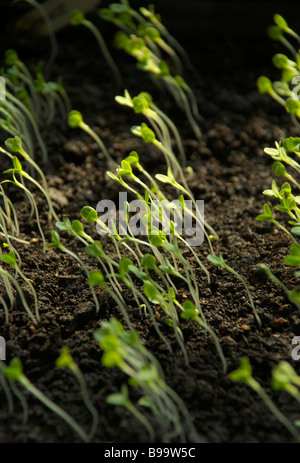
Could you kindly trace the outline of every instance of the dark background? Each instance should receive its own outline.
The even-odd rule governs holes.
[[[274,45],[267,35],[266,30],[269,25],[273,23],[273,14],[278,13],[283,15],[293,30],[300,31],[300,20],[296,1],[237,1],[163,0],[131,0],[130,5],[136,8],[153,2],[156,6],[156,11],[161,14],[163,23],[176,38],[192,52],[203,51],[203,73],[207,65],[218,67],[218,62],[228,62],[227,66],[233,66],[237,65],[251,68],[254,60],[266,61],[270,64],[271,54],[280,50],[284,52],[283,47]],[[15,28],[15,21],[34,8],[24,2],[14,3],[10,0],[0,0],[0,64],[3,65],[3,54],[7,48],[17,48],[21,45],[27,48],[40,48],[42,54],[49,46],[46,40],[41,40],[33,34],[20,34]],[[87,17],[93,21],[100,29],[103,35],[110,41],[116,30],[115,26],[106,23],[98,18],[97,13],[98,8],[107,7],[110,1],[104,0],[99,2],[99,6],[91,10]],[[57,34],[58,39],[63,35],[74,34],[74,28],[67,26]],[[84,34],[83,27],[79,33]]]

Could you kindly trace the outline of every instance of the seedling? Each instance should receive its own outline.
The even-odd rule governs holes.
[[[19,274],[29,287],[34,299],[35,315],[36,319],[39,324],[40,320],[39,312],[38,308],[37,297],[36,292],[31,282],[24,274],[17,263],[16,254],[12,251],[10,251],[9,254],[2,254],[1,256],[1,260],[5,263],[12,266],[15,270],[17,274]]]
[[[194,95],[190,88],[182,77],[183,76],[173,76],[166,62],[153,53],[150,48],[148,48],[144,39],[132,34],[128,35],[124,32],[120,31],[115,34],[115,43],[118,49],[122,49],[137,60],[137,67],[142,70],[149,73],[159,79],[159,81],[163,83],[165,88],[169,91],[179,107],[184,111],[197,139],[201,139],[201,131],[196,120],[201,118],[198,112],[197,104]]]
[[[197,442],[198,438],[197,434],[188,411],[182,401],[177,395],[165,382],[161,368],[157,361],[147,349],[141,343],[138,334],[135,330],[126,331],[121,323],[112,317],[109,322],[103,322],[98,330],[95,331],[94,336],[99,343],[104,352],[102,359],[102,364],[108,368],[117,367],[121,369],[129,378],[129,384],[138,388],[142,393],[143,398],[141,404],[146,404],[151,411],[162,434],[164,439],[171,439],[177,436],[184,442],[186,438],[185,431],[182,424],[182,419],[184,419],[190,439]],[[151,438],[154,431],[143,418],[142,423],[146,426]],[[128,404],[126,394],[126,389],[122,388],[123,402]],[[124,402],[124,392],[126,400]]]
[[[16,174],[21,176],[29,180],[36,185],[39,189],[43,190],[42,186],[37,182],[28,174],[23,170],[22,165],[17,157],[14,155],[12,159],[13,163],[13,168],[7,170],[3,172],[12,174],[12,180],[5,180],[1,182],[2,184],[9,183],[16,185],[20,189],[24,190],[30,202],[32,209],[31,216],[35,212],[36,219],[38,228],[43,242],[43,247],[45,251],[45,243],[46,245],[44,234],[40,222],[38,208],[35,199],[33,195],[27,187],[16,178]]]
[[[261,320],[256,310],[252,296],[250,292],[249,287],[245,279],[235,270],[231,267],[224,261],[223,257],[220,252],[219,256],[212,255],[208,255],[208,260],[216,266],[222,268],[226,270],[237,277],[242,283],[247,293],[251,307],[252,307],[255,317],[260,328],[262,325]]]
[[[52,230],[51,233],[53,241],[53,242],[45,244],[47,245],[45,246],[49,248],[53,247],[56,248],[65,253],[69,255],[76,260],[83,269],[85,272],[88,280],[89,282],[90,272],[79,256],[74,253],[64,246],[61,243],[59,234],[54,230]],[[100,308],[98,299],[94,291],[93,285],[91,283],[90,285],[91,291],[95,302],[96,308],[96,312],[97,314]]]
[[[37,388],[28,379],[23,372],[23,367],[21,361],[18,357],[14,357],[11,361],[9,365],[3,369],[4,375],[10,380],[19,382],[22,386],[42,403],[53,412],[62,418],[80,437],[84,442],[89,442],[89,436],[85,432],[71,416],[65,411],[46,396]]]
[[[124,96],[116,96],[115,100],[120,104],[130,107],[134,110],[136,114],[143,114],[152,125],[152,127],[155,131],[157,137],[163,145],[167,147],[168,152],[172,152],[171,140],[171,136],[169,132],[169,128],[171,130],[175,139],[181,160],[182,164],[186,165],[186,158],[182,143],[181,138],[176,126],[169,117],[154,104],[151,96],[147,92],[143,92],[132,98],[127,90],[124,91]],[[174,173],[176,174],[178,166],[177,163],[173,162]],[[169,159],[167,158],[168,166],[169,164]]]
[[[15,288],[20,297],[21,303],[27,313],[35,326],[39,324],[38,320],[32,312],[27,302],[24,294],[19,284],[14,276],[10,274],[10,273],[0,266],[0,274],[4,284],[6,293],[9,299],[10,303],[10,309],[14,306],[16,300],[13,292],[13,288]],[[6,323],[8,323],[9,315],[8,311],[8,307],[4,299],[2,297],[1,299],[4,307]]]
[[[97,427],[99,420],[99,416],[97,411],[90,399],[85,380],[83,375],[80,369],[74,361],[69,351],[68,347],[64,346],[61,350],[60,355],[56,360],[55,365],[59,368],[68,368],[75,376],[78,381],[80,388],[83,400],[87,408],[92,416],[92,424],[90,432],[88,435],[90,441],[94,437]]]
[[[71,21],[71,25],[75,26],[82,25],[89,29],[92,33],[96,39],[102,53],[114,76],[117,85],[120,87],[122,86],[122,78],[119,70],[112,57],[100,32],[94,24],[90,21],[86,19],[83,13],[79,10],[74,10],[72,14]]]
[[[18,2],[23,1],[31,5],[39,12],[43,19],[48,32],[49,38],[51,45],[51,54],[49,60],[47,64],[48,70],[52,66],[58,52],[58,46],[55,34],[53,28],[51,20],[44,6],[39,2],[35,0],[13,0],[13,4]]]
[[[278,14],[274,14],[274,21],[275,24],[269,27],[267,32],[271,39],[282,43],[287,48],[293,59],[281,53],[277,53],[272,60],[275,67],[281,70],[281,80],[273,82],[265,76],[260,76],[257,81],[258,91],[263,94],[268,94],[276,101],[285,108],[287,112],[291,114],[292,120],[297,124],[300,117],[300,104],[298,92],[299,87],[300,57],[299,52],[286,37],[285,34],[291,36],[293,40],[296,40],[298,49],[300,42],[300,36],[290,28],[284,18]]]
[[[112,166],[116,165],[116,163],[111,157],[103,142],[100,137],[96,134],[94,130],[91,129],[89,125],[84,122],[82,115],[79,111],[73,110],[69,113],[69,117],[68,122],[70,127],[73,128],[80,128],[93,138],[98,145],[102,152],[105,156],[107,160]]]
[[[186,300],[183,304],[183,310],[180,314],[180,315],[183,319],[187,320],[189,319],[194,320],[202,327],[211,335],[214,341],[223,366],[223,372],[226,373],[227,369],[227,362],[224,355],[218,339],[214,331],[199,317],[199,313],[192,301],[188,300]]]
[[[43,172],[36,162],[31,158],[23,148],[22,141],[20,137],[15,137],[14,139],[10,138],[5,141],[5,145],[7,149],[14,153],[18,153],[35,169],[40,176],[42,181],[42,186],[27,174],[22,170],[21,176],[22,175],[36,185],[44,195],[46,199],[49,209],[49,222],[53,218],[58,221],[58,216],[54,210],[51,199],[49,195],[47,181],[45,176]]]
[[[280,411],[274,403],[270,398],[258,381],[253,378],[252,373],[250,362],[248,357],[243,357],[240,362],[240,365],[238,369],[230,373],[229,376],[230,380],[240,383],[244,383],[257,393],[277,419],[288,429],[297,442],[300,442],[300,437],[294,426],[292,424]]]

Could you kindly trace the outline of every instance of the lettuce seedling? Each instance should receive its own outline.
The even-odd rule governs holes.
[[[155,437],[155,432],[153,427],[150,423],[146,418],[138,409],[132,402],[129,397],[129,393],[127,385],[123,382],[119,393],[113,393],[109,395],[106,399],[106,403],[117,406],[121,406],[128,410],[137,420],[141,422],[147,430],[149,434],[150,441],[154,443]],[[139,400],[139,404],[143,404],[143,398]],[[108,364],[104,364],[107,360],[102,363],[106,366],[112,365],[108,362]]]
[[[39,166],[28,154],[24,149],[22,145],[22,141],[21,138],[16,136],[15,138],[10,138],[6,139],[5,144],[6,148],[12,152],[20,154],[37,172],[40,176],[42,181],[42,188],[40,184],[30,177],[22,170],[22,175],[31,181],[38,187],[45,197],[49,208],[49,221],[53,218],[58,221],[58,217],[53,207],[51,199],[48,191],[48,187],[46,178],[42,170]]]
[[[136,330],[125,331],[123,325],[116,318],[112,318],[107,322],[103,322],[98,330],[95,331],[94,336],[103,350],[102,364],[109,368],[117,367],[129,377],[129,384],[138,388],[142,393],[143,398],[141,404],[146,405],[151,411],[155,419],[156,423],[165,439],[180,438],[183,443],[187,436],[193,441],[197,442],[199,438],[193,424],[189,413],[180,397],[166,384],[160,365],[157,361],[141,342]],[[143,423],[150,432],[149,426],[142,420]],[[187,430],[187,435],[183,425],[183,419]],[[123,394],[127,392],[123,390]]]
[[[15,269],[16,273],[20,275],[21,277],[29,287],[34,299],[35,315],[36,319],[39,324],[40,320],[40,317],[38,308],[37,297],[36,292],[31,282],[24,274],[17,263],[16,254],[12,251],[10,251],[9,254],[2,254],[1,256],[1,260],[5,263],[12,266]]]
[[[19,382],[25,389],[35,397],[48,408],[53,412],[59,416],[77,433],[84,442],[89,442],[89,436],[85,432],[71,416],[65,411],[51,400],[36,387],[33,384],[25,375],[23,372],[23,367],[21,361],[18,357],[14,357],[11,361],[9,365],[4,368],[3,371],[4,375],[10,380]]]
[[[244,287],[247,293],[251,307],[252,307],[255,317],[260,328],[262,325],[261,320],[258,314],[254,304],[253,298],[250,292],[249,287],[245,279],[235,270],[227,264],[226,263],[221,253],[219,253],[219,256],[211,255],[207,256],[208,260],[216,266],[222,268],[226,270],[237,277],[240,280]]]
[[[72,14],[71,21],[71,25],[74,26],[83,25],[91,31],[94,36],[107,63],[111,69],[115,79],[115,81],[118,87],[122,87],[122,77],[118,68],[112,57],[100,32],[94,24],[90,21],[86,19],[82,11],[78,10],[74,10]]]
[[[300,104],[298,92],[299,89],[298,80],[300,69],[300,55],[298,49],[300,42],[300,36],[292,30],[288,25],[285,19],[280,14],[274,14],[274,25],[270,26],[267,31],[271,39],[282,43],[287,48],[293,59],[281,53],[274,55],[272,60],[275,67],[281,70],[281,80],[273,82],[265,76],[260,76],[257,81],[258,91],[263,94],[268,94],[276,101],[285,108],[287,112],[291,114],[291,119],[297,124],[300,117]],[[285,36],[285,34],[290,35],[297,43],[297,50]]]
[[[239,368],[229,374],[229,379],[234,382],[243,383],[250,387],[251,389],[257,393],[277,419],[285,426],[296,440],[298,442],[300,442],[300,437],[294,426],[292,424],[281,412],[270,398],[258,381],[253,378],[252,373],[250,362],[248,357],[245,356],[241,359]]]
[[[80,388],[83,400],[87,408],[92,416],[92,424],[91,429],[88,435],[90,442],[95,434],[96,430],[99,420],[99,416],[97,410],[91,401],[89,395],[84,377],[80,369],[73,359],[69,351],[68,347],[64,346],[61,350],[59,357],[56,360],[55,365],[59,368],[66,368],[70,370],[75,376],[78,381]]]
[[[38,208],[34,197],[30,190],[24,185],[24,182],[21,183],[16,177],[16,175],[20,175],[22,181],[22,177],[26,178],[34,184],[40,189],[44,191],[42,186],[37,182],[28,174],[23,170],[22,165],[17,157],[13,156],[12,160],[13,164],[13,168],[7,170],[3,173],[12,173],[12,180],[4,180],[1,182],[2,184],[9,183],[16,185],[19,188],[24,191],[29,200],[32,209],[31,212],[30,217],[35,213],[38,229],[40,233],[43,243],[44,251],[46,243],[44,234],[40,223],[39,214]]]
[[[215,343],[217,351],[221,360],[223,367],[223,372],[226,373],[227,369],[227,362],[225,358],[224,354],[219,341],[214,331],[208,326],[206,322],[199,317],[199,313],[195,306],[193,302],[187,299],[183,304],[183,310],[180,314],[181,318],[186,320],[190,319],[194,320],[211,335]]]
[[[58,45],[57,41],[52,24],[52,22],[49,16],[45,7],[39,2],[35,0],[13,0],[13,4],[18,2],[23,1],[31,5],[39,12],[43,19],[45,23],[47,30],[51,46],[51,54],[48,62],[47,65],[48,71],[53,64],[56,57],[58,53]]]
[[[27,302],[24,294],[20,286],[15,277],[10,274],[10,273],[0,266],[0,275],[4,284],[6,293],[9,299],[10,303],[10,309],[15,305],[16,299],[14,295],[13,288],[15,288],[20,298],[22,305],[32,321],[35,326],[38,326],[39,322],[38,321],[32,312]],[[1,296],[1,300],[3,304],[5,315],[6,323],[8,323],[8,308],[6,303]]]
[[[73,128],[80,128],[93,138],[94,140],[98,145],[100,149],[105,156],[107,160],[112,166],[116,166],[116,163],[111,157],[108,151],[100,137],[96,134],[94,130],[91,129],[89,125],[84,122],[82,115],[79,111],[73,110],[69,113],[69,115],[68,122],[70,127]]]
[[[128,35],[122,31],[118,31],[115,36],[115,43],[117,48],[122,49],[137,60],[137,68],[154,75],[164,86],[171,94],[178,106],[184,111],[197,139],[201,139],[202,133],[196,120],[202,119],[199,114],[195,97],[190,88],[182,77],[183,76],[173,76],[166,62],[156,55],[151,50],[146,44],[144,39],[133,34]]]
[[[76,260],[86,273],[87,278],[88,280],[90,276],[90,272],[86,266],[76,253],[74,253],[64,246],[61,243],[59,234],[54,230],[52,230],[51,233],[53,241],[49,243],[46,244],[46,247],[50,248],[52,247],[56,248],[65,253],[69,255]],[[96,313],[98,313],[100,308],[98,299],[96,295],[92,284],[90,287],[94,300],[96,308]]]

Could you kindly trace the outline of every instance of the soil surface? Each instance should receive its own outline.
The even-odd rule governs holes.
[[[180,131],[188,163],[193,169],[186,177],[195,198],[205,200],[205,219],[218,232],[220,239],[214,245],[216,253],[221,252],[226,262],[248,281],[256,309],[262,321],[262,328],[257,324],[244,287],[235,276],[210,264],[206,258],[210,251],[206,241],[194,250],[210,272],[210,284],[192,255],[186,254],[198,281],[201,305],[208,323],[217,332],[229,369],[224,373],[214,342],[204,330],[190,321],[180,321],[189,358],[187,366],[171,329],[159,318],[158,325],[174,349],[171,356],[158,337],[150,318],[140,313],[130,293],[124,291],[130,318],[144,344],[160,363],[167,383],[183,399],[201,439],[210,443],[293,443],[293,438],[255,393],[245,386],[231,382],[227,374],[238,367],[241,357],[245,355],[250,358],[254,377],[263,387],[283,414],[292,421],[299,418],[300,411],[289,395],[271,390],[271,370],[281,360],[288,360],[298,372],[300,366],[291,358],[292,338],[300,334],[299,313],[280,288],[257,270],[257,265],[264,262],[289,289],[298,285],[291,269],[282,264],[291,243],[288,237],[275,227],[255,220],[265,201],[262,191],[270,187],[272,180],[271,159],[262,151],[265,147],[299,132],[279,105],[257,92],[256,79],[261,74],[278,77],[272,66],[271,57],[279,48],[269,43],[241,43],[223,40],[184,44],[195,68],[184,76],[194,91],[203,120],[201,126],[203,137],[197,142],[184,114],[167,93],[163,94],[145,73],[136,70],[134,61],[112,47],[108,36],[112,52],[122,72],[124,87],[118,89],[93,37],[85,30],[69,28],[58,35],[59,53],[51,72],[53,81],[61,74],[74,109],[81,111],[85,120],[101,137],[113,159],[119,162],[134,149],[138,152],[143,166],[152,174],[165,173],[166,167],[160,152],[133,135],[129,129],[144,120],[127,108],[119,106],[114,99],[126,87],[133,96],[140,91],[149,91],[158,106],[170,116]],[[148,434],[138,421],[124,409],[106,403],[107,394],[118,391],[127,378],[117,369],[107,369],[101,365],[102,351],[92,335],[103,321],[115,316],[122,320],[119,309],[105,292],[97,290],[101,310],[96,313],[93,299],[82,268],[74,259],[54,248],[43,251],[36,221],[29,219],[30,208],[26,197],[11,187],[10,194],[18,213],[22,238],[29,244],[15,243],[22,260],[22,270],[33,283],[37,293],[41,322],[38,327],[34,327],[19,300],[9,315],[9,324],[5,323],[4,309],[0,308],[0,334],[6,339],[7,363],[16,355],[21,359],[25,374],[38,389],[68,412],[84,429],[90,429],[91,417],[82,400],[76,379],[70,372],[54,366],[62,346],[66,345],[84,375],[91,399],[101,416],[93,442],[136,443],[148,442]],[[96,144],[83,131],[69,128],[59,115],[51,126],[42,125],[42,133],[48,149],[49,160],[44,164],[37,146],[36,157],[46,176],[58,217],[68,216],[71,220],[80,219],[80,209],[87,204],[94,208],[101,199],[117,200],[119,187],[106,176],[107,163]],[[7,398],[0,386],[0,443],[76,443],[82,440],[65,422],[25,391],[29,409],[27,422],[23,424],[23,409],[15,395],[13,411],[9,412]],[[8,47],[17,49],[24,62],[34,63],[48,53],[48,42],[13,36]],[[46,240],[50,242],[55,223],[47,223],[47,205],[37,189],[33,191],[38,205]],[[61,232],[63,243],[88,263],[81,243]],[[105,250],[115,256],[114,247],[109,239],[101,238]],[[90,226],[89,232],[97,239],[95,227]],[[136,403],[139,397],[137,390],[132,400]],[[188,292],[182,287],[180,291],[188,297]],[[1,168],[9,166],[3,159]],[[150,413],[144,412],[151,422]]]

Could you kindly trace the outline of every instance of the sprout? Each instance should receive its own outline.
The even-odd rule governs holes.
[[[252,373],[250,362],[248,357],[244,356],[240,362],[239,368],[229,374],[229,379],[232,381],[245,384],[248,386],[259,395],[269,409],[274,415],[289,431],[296,440],[298,442],[300,442],[300,438],[298,433],[294,427],[287,418],[283,415],[270,398],[266,393],[262,386],[253,378]]]
[[[115,165],[116,163],[111,157],[103,142],[99,136],[95,133],[95,131],[90,128],[89,125],[84,122],[82,114],[78,111],[77,110],[73,110],[69,113],[68,122],[70,127],[73,128],[80,128],[93,138],[96,142],[110,164]]]
[[[88,436],[90,442],[95,434],[96,430],[99,420],[99,416],[97,411],[90,399],[85,380],[83,375],[81,371],[77,365],[74,361],[69,351],[68,347],[64,346],[61,350],[60,355],[56,360],[55,365],[59,368],[68,368],[75,376],[78,381],[80,388],[83,400],[87,408],[92,416],[92,424],[90,432]]]
[[[3,372],[6,377],[11,380],[19,382],[25,389],[35,397],[48,408],[62,418],[80,437],[84,442],[89,442],[89,438],[83,430],[74,420],[71,416],[56,404],[53,402],[36,387],[30,382],[23,372],[23,367],[21,362],[18,357],[14,357],[8,366],[4,367]]]
[[[83,13],[79,10],[73,10],[71,20],[71,25],[76,26],[82,25],[86,27],[91,31],[95,38],[105,59],[112,71],[117,85],[120,87],[122,86],[122,78],[119,70],[112,57],[100,32],[94,24],[90,21],[86,19]]]

